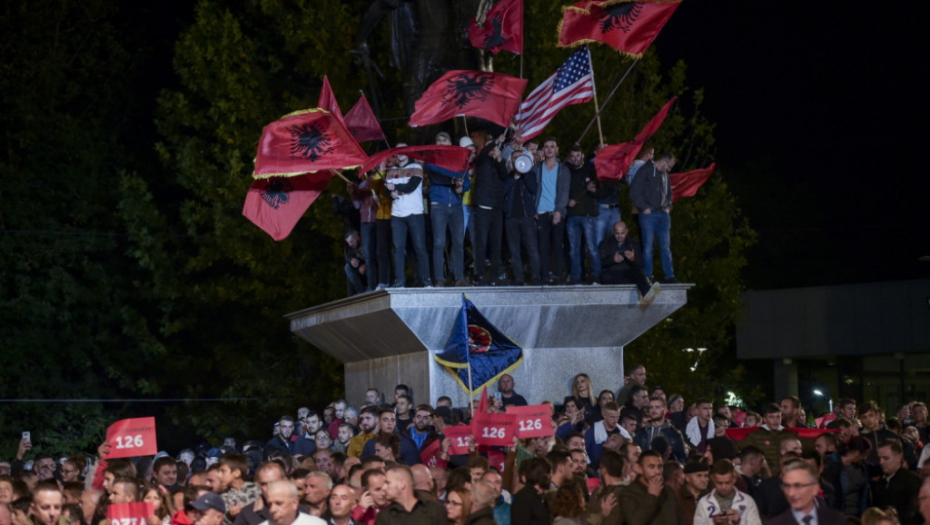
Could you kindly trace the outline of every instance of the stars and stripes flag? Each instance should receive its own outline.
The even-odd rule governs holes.
[[[522,140],[528,140],[540,134],[557,113],[567,105],[584,103],[592,100],[595,90],[590,52],[585,44],[577,50],[558,68],[554,74],[536,88],[521,105],[515,120],[515,126]]]

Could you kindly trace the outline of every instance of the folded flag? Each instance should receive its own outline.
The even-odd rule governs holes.
[[[456,172],[463,172],[468,168],[471,152],[468,148],[448,145],[425,145],[423,146],[410,146],[387,149],[369,157],[359,170],[360,175],[366,173],[377,167],[385,160],[395,155],[404,155],[413,159],[429,163]]]
[[[358,101],[346,115],[344,120],[348,130],[358,142],[373,141],[383,140],[384,136],[383,131],[377,118],[368,102],[366,97],[362,94]]]
[[[674,202],[683,197],[693,197],[701,186],[705,183],[714,172],[716,164],[712,163],[708,168],[700,169],[687,172],[669,174],[669,181],[671,186]]]
[[[434,359],[448,371],[465,391],[469,392],[469,365],[471,369],[472,385],[475,392],[494,383],[503,374],[512,372],[522,361],[522,348],[492,325],[463,294],[462,299],[463,304],[454,326],[452,333],[444,351],[435,355]]]
[[[324,77],[323,86],[318,101],[318,107],[328,111],[333,114],[345,125],[345,120],[326,75]]]
[[[594,159],[598,180],[618,180],[622,179],[640,151],[645,142],[649,140],[661,126],[677,97],[673,97],[660,110],[641,130],[635,137],[633,142],[603,147],[597,154]]]

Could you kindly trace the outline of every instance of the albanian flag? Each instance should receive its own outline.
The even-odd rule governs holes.
[[[274,177],[254,181],[246,197],[242,213],[252,222],[271,236],[274,240],[279,241],[287,237],[304,213],[319,195],[324,191],[333,175],[331,171],[294,177]]]
[[[473,19],[468,31],[470,41],[473,46],[495,54],[504,49],[518,55],[522,53],[523,25],[523,0],[499,0],[488,11],[482,24],[478,24],[477,19]]]
[[[669,174],[669,181],[671,186],[674,202],[683,197],[693,197],[697,191],[709,178],[714,172],[716,164],[712,163],[708,168],[695,170],[687,172]]]
[[[327,170],[353,168],[360,166],[368,157],[338,118],[327,111],[319,109],[311,109],[292,113],[267,125],[263,130],[256,156],[253,178],[262,179],[273,177],[290,177]]]
[[[630,143],[624,143],[603,148],[598,152],[594,159],[598,180],[620,180],[626,174],[645,142],[649,140],[661,126],[677,96],[673,97],[663,107],[642,129]]]
[[[318,101],[318,107],[327,111],[333,114],[345,125],[345,120],[326,75],[324,77],[323,86]]]
[[[360,175],[366,173],[377,167],[385,160],[395,155],[405,155],[411,158],[436,165],[454,172],[464,172],[468,167],[471,151],[467,148],[448,145],[425,145],[423,146],[409,146],[384,150],[368,158],[359,170]]]
[[[359,142],[382,140],[384,136],[382,129],[379,122],[367,100],[363,93],[355,105],[345,116],[344,121],[348,129],[355,139]]]
[[[607,44],[624,54],[636,58],[640,58],[657,36],[665,24],[679,6],[681,0],[664,2],[617,0],[584,0],[563,8],[563,18],[559,25],[559,36],[558,47],[572,47],[591,42],[599,42]]]
[[[482,118],[508,128],[519,106],[528,81],[503,74],[479,71],[455,70],[448,72],[430,86],[416,102],[415,110],[408,124],[413,127],[434,124],[462,115]]]
[[[494,383],[503,374],[512,372],[522,361],[522,348],[511,340],[490,323],[463,294],[462,298],[463,304],[454,326],[452,333],[444,351],[433,358],[448,371],[465,391],[469,391],[468,369],[471,368],[474,391],[476,391]]]

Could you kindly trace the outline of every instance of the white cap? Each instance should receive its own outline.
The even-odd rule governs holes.
[[[459,142],[459,146],[462,147],[474,147],[474,144],[472,140],[468,136],[464,136],[460,138]]]

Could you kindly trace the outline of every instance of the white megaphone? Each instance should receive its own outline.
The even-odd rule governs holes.
[[[532,168],[534,163],[532,155],[528,152],[524,151],[517,156],[513,161],[514,167],[517,172],[521,174],[525,174],[529,172]]]

